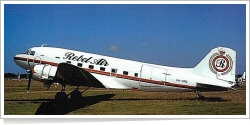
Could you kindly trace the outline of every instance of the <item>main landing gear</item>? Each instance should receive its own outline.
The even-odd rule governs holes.
[[[65,103],[68,99],[68,97],[69,95],[72,100],[76,100],[82,98],[82,94],[90,88],[91,87],[86,88],[82,93],[80,90],[80,86],[76,86],[78,87],[70,93],[68,94],[66,94],[65,89],[66,89],[66,85],[63,85],[62,88],[61,92],[56,93],[55,97],[55,101],[59,103],[59,104],[61,103]]]
[[[193,92],[199,96],[199,99],[204,99],[206,98],[202,95],[201,95],[200,91],[195,91]]]
[[[62,88],[61,92],[56,93],[55,97],[55,101],[59,103],[58,104],[66,102],[68,100],[68,96],[65,92],[66,85],[63,85]]]

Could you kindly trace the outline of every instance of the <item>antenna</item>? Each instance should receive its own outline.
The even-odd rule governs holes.
[[[46,44],[42,44],[41,48],[42,47],[45,45],[48,45]]]

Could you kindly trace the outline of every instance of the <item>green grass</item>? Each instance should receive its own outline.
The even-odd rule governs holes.
[[[207,92],[201,93],[207,98],[203,100],[199,100],[196,94],[189,92],[145,92],[125,90],[112,90],[92,88],[84,93],[84,97],[78,100],[73,100],[69,99],[68,102],[63,105],[58,105],[54,99],[55,94],[61,90],[61,86],[52,86],[49,92],[42,86],[42,83],[33,81],[30,94],[26,92],[27,86],[27,81],[5,81],[4,86],[4,115],[33,115],[37,114],[48,115],[58,114],[77,115],[246,115],[246,93],[245,86],[238,88],[240,91],[213,92]],[[66,87],[67,93],[71,92],[75,87]],[[82,91],[85,88],[81,88]]]

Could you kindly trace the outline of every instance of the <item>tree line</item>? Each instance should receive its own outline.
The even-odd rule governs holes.
[[[28,78],[28,74],[24,74],[18,73],[19,74],[11,73],[5,73],[4,76],[4,78],[13,79],[20,79],[18,78],[23,79],[27,79]]]

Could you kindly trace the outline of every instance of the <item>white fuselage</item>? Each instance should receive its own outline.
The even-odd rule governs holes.
[[[218,85],[229,88],[232,86],[226,81],[220,80],[216,78],[211,78],[199,75],[194,73],[192,68],[180,68],[164,66],[128,60],[88,53],[66,49],[50,47],[35,47],[28,50],[28,54],[19,54],[14,57],[16,64],[23,68],[27,70],[31,70],[34,65],[41,64],[46,64],[56,66],[61,63],[69,63],[83,69],[88,71],[108,88],[123,89],[131,89],[147,91],[193,91],[197,89],[197,83],[207,84],[214,85]]]

